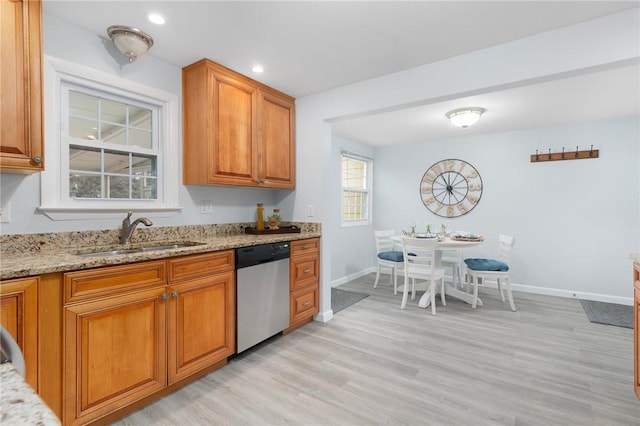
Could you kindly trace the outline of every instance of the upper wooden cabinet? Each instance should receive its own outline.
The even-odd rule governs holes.
[[[295,99],[211,61],[204,59],[183,69],[183,184],[212,184],[291,189],[295,188]]]
[[[44,170],[43,152],[42,109],[42,67],[41,2],[37,0],[21,1],[17,0],[0,0],[0,27],[2,31],[0,38],[0,106],[0,168],[1,172],[28,173]]]

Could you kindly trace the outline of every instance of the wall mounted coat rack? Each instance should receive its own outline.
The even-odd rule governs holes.
[[[547,153],[540,153],[536,149],[536,153],[531,155],[530,160],[532,163],[537,162],[551,161],[568,160],[580,159],[599,158],[599,150],[593,148],[592,144],[590,150],[579,150],[577,145],[575,151],[565,151],[564,147],[562,148],[562,152],[551,153],[551,149],[549,149]]]

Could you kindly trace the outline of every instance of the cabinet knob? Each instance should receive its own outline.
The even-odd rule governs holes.
[[[174,291],[170,294],[172,294],[172,297],[177,298],[178,296],[178,292],[176,291]]]
[[[309,301],[308,301],[304,303],[303,306],[308,306],[312,303]]]
[[[32,161],[37,164],[41,164],[42,162],[42,158],[40,156],[36,156],[32,158]]]
[[[162,300],[166,300],[168,299],[168,295],[165,293],[164,292],[161,296]]]
[[[304,272],[306,274],[311,273],[311,270],[309,269],[305,269]]]

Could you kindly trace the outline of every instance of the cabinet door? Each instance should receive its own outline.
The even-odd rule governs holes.
[[[12,336],[19,346],[25,359],[25,379],[34,389],[38,389],[37,376],[38,378],[37,363],[37,297],[39,278],[25,278],[0,282],[1,304],[1,324]]]
[[[210,160],[212,175],[209,179],[211,183],[216,183],[238,185],[255,185],[257,162],[254,145],[257,130],[256,115],[257,89],[227,76],[215,73],[213,77],[213,92],[214,136],[215,140],[210,145]]]
[[[295,185],[295,169],[294,102],[292,98],[280,96],[269,92],[261,91],[259,100],[260,134],[258,157],[258,175],[261,182],[265,187],[294,189]]]
[[[101,417],[166,387],[167,382],[166,363],[166,304],[162,297],[166,288],[162,287],[116,297],[67,305],[64,311],[64,377],[65,383],[64,424],[84,423]]]
[[[184,282],[169,287],[168,337],[169,341],[168,363],[169,367],[169,384],[173,383],[228,357],[235,352],[235,288],[233,270]]]
[[[41,2],[37,0],[22,1],[14,0],[0,0],[0,26],[2,33],[0,40],[0,56],[2,60],[2,69],[0,73],[0,139],[0,166],[3,172],[31,172],[43,170],[42,104],[41,65],[42,58],[41,27]]]

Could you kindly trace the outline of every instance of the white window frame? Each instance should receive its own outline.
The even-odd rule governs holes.
[[[41,204],[38,210],[54,220],[120,218],[123,212],[129,211],[151,213],[159,213],[154,216],[164,216],[182,210],[178,203],[179,177],[179,136],[178,132],[179,108],[179,99],[177,95],[109,74],[56,58],[45,56],[44,90],[45,94],[45,171],[41,172]],[[79,86],[112,94],[119,97],[142,101],[158,108],[158,124],[157,128],[159,136],[157,170],[158,184],[156,200],[82,199],[71,199],[68,195],[69,163],[68,145],[61,140],[62,128],[61,100],[62,92],[61,87],[62,83]]]
[[[342,149],[340,156],[340,185],[341,189],[340,193],[341,213],[341,227],[367,226],[372,223],[372,207],[373,163],[373,159],[362,155],[343,150]],[[365,174],[366,182],[366,189],[360,191],[367,194],[367,215],[366,219],[356,220],[344,220],[344,213],[345,208],[344,203],[344,193],[346,189],[342,184],[342,160],[344,157],[363,162],[366,164]]]

